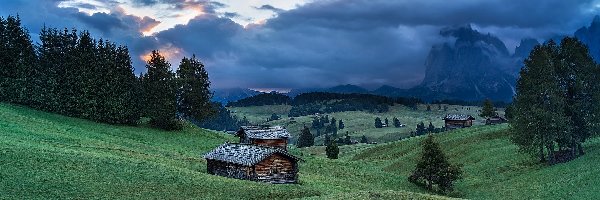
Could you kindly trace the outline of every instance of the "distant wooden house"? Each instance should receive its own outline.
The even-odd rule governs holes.
[[[507,121],[508,120],[500,116],[493,116],[495,117],[490,117],[486,119],[486,125],[492,125],[506,123]]]
[[[301,159],[294,156],[279,148],[260,146],[249,144],[237,144],[227,143],[218,147],[204,156],[207,161],[207,172],[210,174],[233,178],[274,183],[297,183],[298,163]]]
[[[448,130],[452,129],[470,127],[473,125],[473,120],[474,122],[475,118],[469,115],[455,114],[448,114],[443,118],[445,122],[445,126]]]
[[[218,147],[204,156],[207,161],[207,170],[209,174],[241,179],[266,182],[275,183],[297,183],[298,163],[301,159],[292,155],[287,152],[287,142],[290,135],[285,128],[277,126],[273,127],[259,126],[243,126],[236,132],[236,136],[240,137],[240,144],[226,143]]]
[[[240,143],[276,147],[286,150],[287,146],[288,139],[291,135],[289,133],[285,128],[278,126],[272,127],[250,126],[242,126],[236,134],[240,139]]]

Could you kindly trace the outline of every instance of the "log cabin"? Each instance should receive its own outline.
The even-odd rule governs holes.
[[[455,114],[448,114],[443,118],[445,122],[445,128],[449,130],[459,128],[471,127],[475,118],[469,115]]]
[[[236,134],[236,136],[240,138],[240,143],[245,144],[252,144],[266,146],[275,147],[287,150],[288,139],[290,136],[289,132],[284,128],[280,126],[269,127],[259,126],[242,126]]]
[[[298,163],[301,159],[290,154],[283,149],[276,147],[261,146],[252,144],[241,144],[225,143],[203,156],[207,161],[207,172],[210,174],[233,178],[273,183],[297,183]]]
[[[490,125],[501,124],[507,122],[508,120],[503,117],[499,116],[493,116],[495,117],[490,117],[486,119],[486,125]]]

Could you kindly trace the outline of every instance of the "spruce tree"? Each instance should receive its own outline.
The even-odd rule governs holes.
[[[398,118],[394,117],[393,119],[393,123],[394,127],[398,128],[401,127],[401,123]]]
[[[192,118],[196,120],[203,120],[214,113],[210,101],[212,94],[210,91],[210,82],[207,71],[206,71],[204,66],[194,55],[190,58],[183,58],[177,71],[178,93],[178,112],[186,118]],[[271,116],[271,120],[275,120],[277,119]]]
[[[364,143],[368,143],[368,140],[366,136],[364,134],[361,138],[361,141],[359,142]]]
[[[299,137],[297,142],[297,146],[298,148],[309,147],[314,145],[314,137],[311,133],[308,127],[305,126],[302,131]]]
[[[422,152],[421,157],[416,166],[416,168],[409,177],[409,181],[416,184],[424,187],[429,190],[434,190],[434,186],[437,186],[439,192],[444,193],[452,191],[455,181],[461,179],[462,172],[460,167],[450,164],[441,149],[438,143],[434,139],[433,135],[430,134],[422,143]]]
[[[147,69],[147,72],[144,76],[143,83],[146,101],[145,112],[150,119],[151,125],[166,130],[175,130],[181,128],[176,118],[177,107],[176,103],[177,99],[176,92],[175,74],[171,70],[171,65],[157,50],[152,51],[151,56],[146,65]]]
[[[338,123],[340,125],[338,126],[341,131],[342,128],[343,130],[345,126],[342,120],[341,118]]]
[[[388,118],[385,118],[384,121],[384,125],[385,123],[386,127],[389,127],[389,122]]]
[[[383,126],[383,125],[380,118],[378,117],[376,117],[375,120],[375,125],[374,123],[375,127],[376,128],[382,128]]]
[[[432,133],[435,131],[435,126],[430,122],[427,129],[427,132]]]
[[[332,142],[327,143],[326,150],[326,154],[327,158],[332,159],[336,159],[338,158],[339,150],[338,146],[335,141],[330,141]]]
[[[483,107],[480,114],[481,117],[492,117],[497,115],[495,111],[494,105],[493,104],[491,100],[487,99],[486,99],[483,104]]]

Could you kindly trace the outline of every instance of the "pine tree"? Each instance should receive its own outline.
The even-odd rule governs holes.
[[[426,131],[427,131],[425,126],[423,122],[419,122],[421,123],[417,124],[416,130],[416,134],[418,135],[422,135],[426,133]]]
[[[347,146],[348,145],[352,144],[351,137],[350,137],[348,132],[347,131],[345,135],[344,142]]]
[[[431,111],[431,107],[432,106],[428,105],[427,104],[426,111]]]
[[[176,102],[177,101],[176,90],[175,75],[171,70],[171,66],[161,54],[157,50],[152,51],[150,60],[147,61],[147,74],[144,75],[143,83],[146,101],[146,108],[145,112],[151,120],[150,123],[156,127],[167,130],[173,130],[181,128],[176,118],[177,107]]]
[[[297,142],[297,146],[298,148],[309,147],[314,145],[314,137],[310,132],[309,128],[305,126],[302,131],[299,137]]]
[[[385,118],[384,123],[386,126],[387,127],[389,127],[389,122],[388,118]]]
[[[433,135],[430,134],[422,143],[422,152],[421,157],[417,164],[416,168],[408,178],[410,182],[423,186],[429,190],[434,190],[433,186],[437,185],[440,193],[446,193],[452,191],[453,189],[454,182],[461,179],[462,172],[460,168],[449,163],[445,155],[442,151],[437,142],[435,142]]]
[[[427,132],[432,133],[435,131],[435,126],[430,122],[427,129]]]
[[[331,138],[326,132],[323,145],[327,146],[328,145],[332,142]]]
[[[336,142],[330,141],[332,142],[327,143],[326,150],[326,152],[327,158],[332,159],[336,159],[338,158],[339,150],[338,146],[337,146]]]
[[[368,143],[368,140],[366,136],[364,134],[361,138],[361,141],[359,142],[364,143]]]
[[[380,118],[378,117],[376,117],[375,120],[375,128],[382,128],[383,126],[383,125]]]
[[[186,118],[192,118],[197,120],[201,120],[215,113],[211,106],[210,99],[212,98],[212,94],[210,91],[210,82],[207,71],[206,71],[204,66],[194,55],[190,58],[183,58],[177,71],[178,93],[178,112],[182,114]],[[275,120],[279,117],[274,114],[271,118],[271,120]]]
[[[496,111],[495,110],[494,106],[491,100],[487,99],[486,98],[483,104],[483,107],[480,114],[481,117],[492,117],[497,115]]]
[[[343,130],[345,126],[342,120],[341,118],[338,123],[340,125],[338,126],[341,131],[342,128]]]
[[[398,128],[401,127],[401,123],[398,118],[394,117],[393,119],[393,123],[394,127]]]

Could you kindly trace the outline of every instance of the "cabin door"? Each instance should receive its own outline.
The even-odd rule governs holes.
[[[282,161],[278,159],[275,159],[270,169],[270,172],[272,179],[277,180],[283,180],[285,177],[285,173]]]

